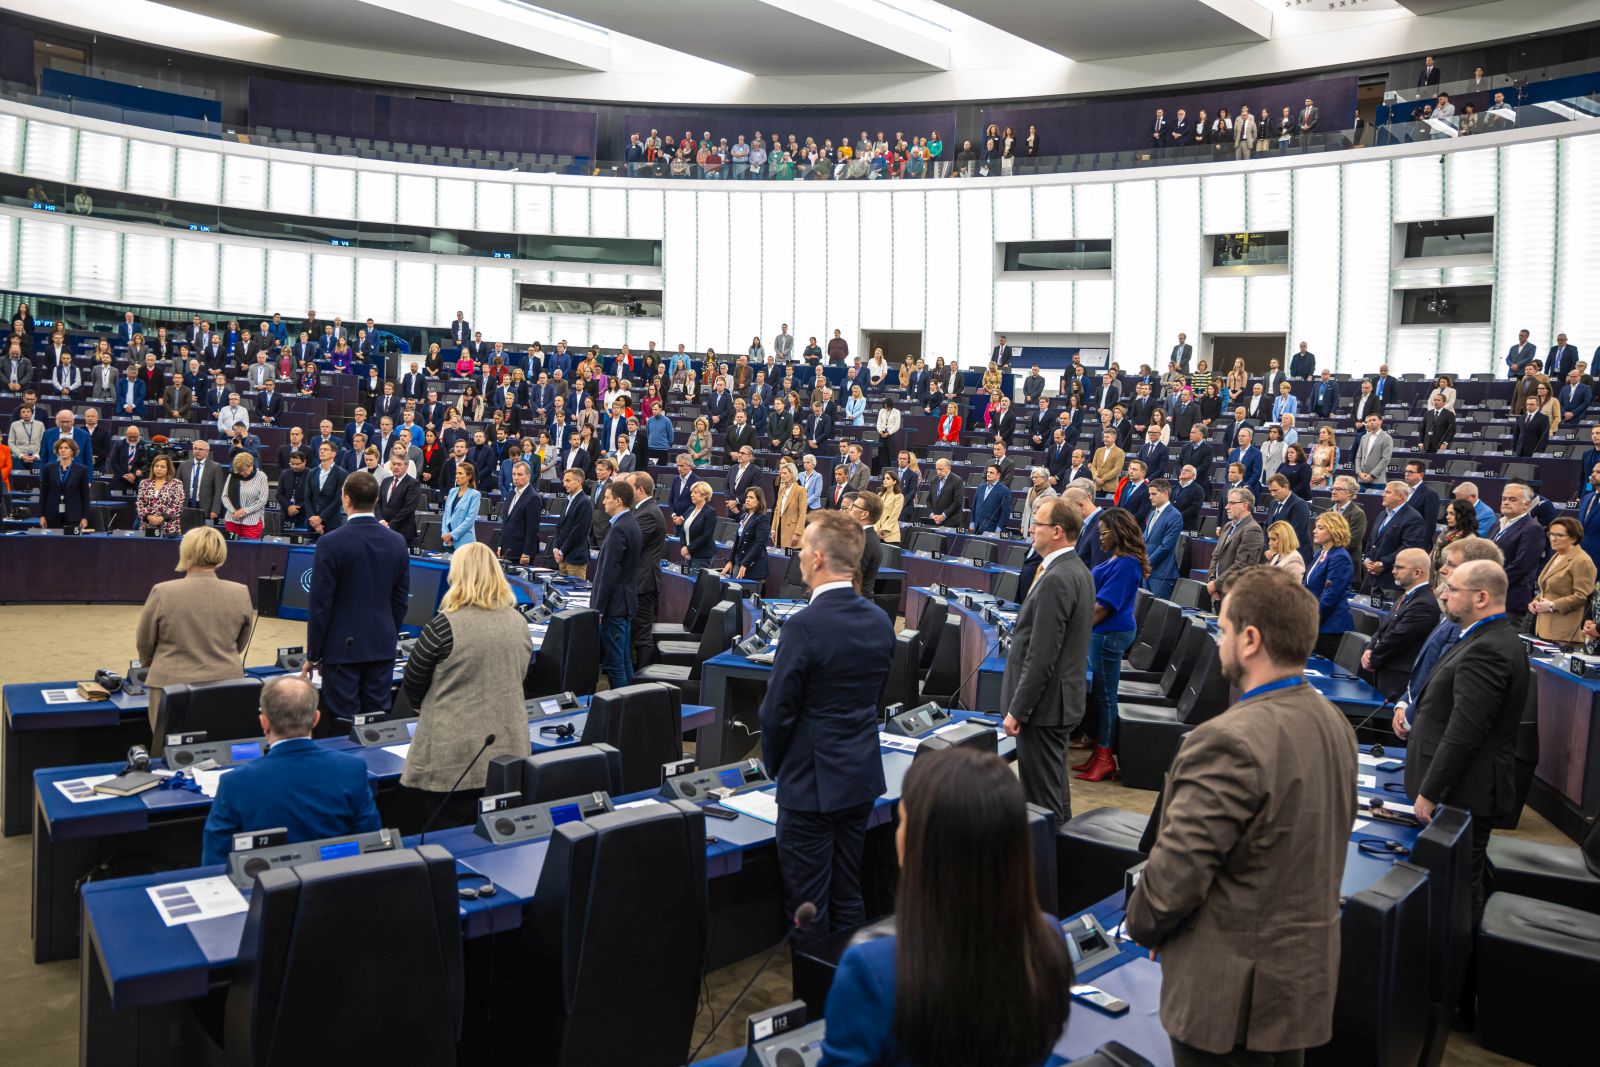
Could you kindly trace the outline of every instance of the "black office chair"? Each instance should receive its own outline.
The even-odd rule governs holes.
[[[1375,636],[1380,625],[1380,621],[1377,616],[1365,611],[1351,611],[1355,632],[1362,635]]]
[[[1181,608],[1209,611],[1211,602],[1205,582],[1180,577],[1175,584],[1173,592],[1173,600]]]
[[[1488,898],[1476,940],[1475,968],[1478,1003],[1478,1035],[1483,1048],[1532,1064],[1565,1064],[1582,1060],[1574,1051],[1593,1045],[1594,990],[1600,987],[1600,916],[1559,904],[1499,891]]]
[[[873,590],[863,590],[885,613],[892,623],[899,615],[899,608],[905,580],[899,575],[885,575],[880,572],[875,581]]]
[[[1398,862],[1370,887],[1347,898],[1340,919],[1341,948],[1332,1040],[1306,1052],[1306,1063],[1315,1067],[1347,1067],[1356,1063],[1384,1067],[1408,1067],[1419,1062],[1428,1021],[1427,1006],[1429,969],[1429,892],[1427,871],[1408,862]]]
[[[689,600],[681,623],[655,623],[652,630],[652,637],[658,644],[663,641],[684,641],[693,640],[703,631],[710,609],[718,601],[721,587],[721,577],[716,570],[707,568],[700,571],[696,576]]]
[[[595,792],[621,793],[615,786],[621,765],[620,755],[611,744],[584,744],[538,752],[526,757],[503,756],[491,758],[486,775],[485,794],[521,793],[521,804],[542,803]]]
[[[899,703],[907,710],[919,704],[921,674],[920,669],[922,646],[919,631],[915,629],[905,629],[896,634],[890,669],[886,677],[880,696],[880,713],[891,705]]]
[[[599,614],[588,608],[568,608],[551,616],[541,645],[530,664],[523,683],[524,697],[568,691],[581,695],[593,693],[598,680]]]
[[[1144,622],[1137,630],[1135,641],[1124,661],[1123,667],[1124,677],[1131,681],[1159,682],[1181,636],[1186,623],[1181,609],[1171,601],[1153,598]]]
[[[1153,1067],[1152,1062],[1118,1042],[1112,1041],[1100,1046],[1092,1055],[1072,1061],[1065,1067]]]
[[[647,665],[634,673],[635,683],[660,682],[674,686],[680,690],[685,701],[694,703],[700,694],[701,671],[705,661],[731,648],[739,638],[742,607],[737,601],[725,601],[715,605],[709,615],[707,624],[691,662],[687,664],[655,663]]]
[[[1177,645],[1159,681],[1154,683],[1122,680],[1119,684],[1118,691],[1119,700],[1159,706],[1175,707],[1194,665],[1206,644],[1216,643],[1200,620],[1186,620]]]
[[[536,1063],[567,1067],[624,1063],[634,1067],[678,1067],[690,1045],[708,931],[704,813],[688,802],[674,801],[606,814],[557,826],[522,926],[522,964],[529,981],[514,1015],[501,1015],[517,1046],[526,1049]]]
[[[1493,893],[1510,893],[1600,915],[1600,819],[1591,824],[1580,846],[1573,848],[1505,836],[1491,837],[1486,851],[1486,868],[1489,890]]]
[[[930,665],[924,673],[921,688],[921,699],[947,705],[951,703],[961,682],[961,622],[958,618],[947,617],[939,633],[936,652]],[[924,635],[929,631],[921,630]]]
[[[202,731],[211,739],[249,738],[261,736],[260,711],[261,680],[253,676],[216,682],[189,684],[178,683],[164,687],[158,705],[150,751],[153,756],[161,755],[166,735]]]
[[[598,693],[592,699],[581,739],[583,745],[606,743],[621,753],[621,774],[614,791],[623,794],[656,788],[661,782],[663,764],[683,758],[682,695],[678,687],[657,683],[642,683]]]
[[[1124,786],[1137,789],[1159,789],[1183,736],[1202,722],[1221,713],[1228,705],[1229,685],[1222,673],[1220,655],[1215,642],[1208,640],[1197,649],[1196,656],[1175,708],[1139,702],[1118,702],[1119,735],[1118,762],[1119,779]]]
[[[261,872],[254,885],[226,1010],[221,1051],[229,1063],[279,1067],[338,1062],[453,1066],[462,1023],[464,977],[455,861],[442,847],[426,844],[418,848],[368,854]]]
[[[1343,634],[1333,660],[1336,665],[1353,675],[1360,677],[1363,669],[1360,661],[1363,654],[1371,642],[1371,636],[1361,633],[1350,631]]]
[[[945,621],[948,617],[948,604],[943,598],[935,596],[927,596],[915,625],[921,635],[941,635]],[[922,643],[920,666],[924,674],[931,665],[937,650],[937,642],[924,639]]]
[[[1147,858],[1140,844],[1150,817],[1111,807],[1102,807],[1073,817],[1057,828],[1054,852],[1057,866],[1057,896],[1053,914],[1070,916],[1123,889],[1123,873]]]
[[[1425,1034],[1421,1067],[1437,1067],[1442,1061],[1451,1028],[1451,1021],[1470,955],[1472,934],[1471,815],[1460,809],[1440,805],[1411,848],[1410,861],[1428,871],[1430,898],[1429,951],[1429,1025]]]

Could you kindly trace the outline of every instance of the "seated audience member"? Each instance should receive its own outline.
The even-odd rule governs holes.
[[[452,556],[446,591],[437,614],[427,623],[405,667],[404,692],[421,713],[401,777],[401,798],[414,826],[426,820],[441,802],[447,805],[441,826],[470,822],[486,780],[488,762],[496,756],[529,756],[527,714],[522,701],[522,682],[533,650],[527,624],[514,607],[515,599],[491,549],[481,542],[461,544]],[[496,740],[473,762],[491,733]],[[446,802],[447,794],[458,785],[460,791]]]
[[[378,830],[382,825],[373,799],[365,764],[354,756],[332,750],[313,741],[310,735],[319,719],[317,690],[296,675],[268,680],[262,691],[260,723],[270,748],[262,758],[243,764],[222,776],[204,828],[202,864],[225,863],[236,832],[281,826],[288,831],[287,842],[293,843]]]
[[[252,602],[248,588],[239,583],[220,579],[216,572],[227,561],[228,549],[221,532],[207,525],[187,531],[180,543],[177,569],[184,577],[154,585],[141,612],[135,634],[138,658],[148,669],[149,718],[153,730],[156,724],[164,687],[174,683],[193,684],[243,678],[242,662],[252,627]]]
[[[906,774],[896,846],[902,868],[895,904],[896,934],[855,944],[843,954],[827,1000],[824,1064],[950,1067],[979,1064],[1035,1065],[1045,1063],[1068,1021],[1073,968],[1056,921],[1040,910],[1033,886],[1033,858],[1020,782],[998,757],[961,747],[917,760]]]

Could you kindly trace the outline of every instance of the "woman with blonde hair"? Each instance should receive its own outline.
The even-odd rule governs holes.
[[[799,483],[797,470],[793,463],[786,460],[779,467],[774,509],[771,521],[771,543],[778,548],[798,549],[806,521],[807,509],[807,492]]]
[[[1225,406],[1231,402],[1233,398],[1244,397],[1249,391],[1249,376],[1243,357],[1236,357],[1232,367],[1227,374],[1224,381],[1223,402]]]
[[[1312,538],[1318,552],[1304,579],[1304,585],[1317,597],[1319,606],[1319,630],[1315,650],[1317,655],[1330,659],[1335,655],[1344,633],[1355,628],[1347,597],[1354,575],[1354,565],[1348,549],[1351,539],[1351,526],[1342,515],[1330,510],[1319,514],[1313,527]]]
[[[527,757],[530,753],[526,712],[523,705],[522,682],[533,650],[526,622],[514,608],[515,598],[489,546],[476,542],[462,545],[451,558],[447,589],[436,615],[426,624],[406,664],[403,690],[419,717],[401,778],[401,797],[416,822],[424,821],[442,802],[446,812],[439,825],[447,826],[472,821],[490,762],[496,756]],[[474,761],[487,736],[493,734],[496,741]],[[459,779],[459,792],[448,796]]]
[[[148,668],[149,719],[153,731],[157,731],[163,689],[173,684],[193,684],[243,678],[243,660],[252,628],[252,605],[249,591],[243,584],[219,579],[216,572],[227,560],[228,548],[220,530],[204,525],[187,532],[180,541],[177,569],[184,577],[154,585],[142,609],[136,628],[136,649],[140,662]]]
[[[1301,553],[1297,534],[1288,522],[1281,520],[1270,525],[1267,531],[1267,545],[1266,560],[1269,565],[1286,570],[1298,580],[1303,581],[1305,573],[1305,562]]]
[[[226,506],[225,526],[230,535],[249,540],[260,540],[264,530],[264,512],[268,497],[268,480],[264,472],[257,469],[254,459],[248,452],[242,451],[235,455],[231,463],[231,472],[225,481],[221,499]],[[369,448],[369,452],[376,453],[376,448]]]
[[[1334,471],[1338,463],[1339,451],[1333,428],[1325,423],[1317,431],[1316,443],[1312,450],[1311,488],[1328,488]]]

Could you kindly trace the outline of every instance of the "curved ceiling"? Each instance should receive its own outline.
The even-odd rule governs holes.
[[[158,25],[163,48],[220,56],[269,68],[341,75],[368,81],[562,99],[690,104],[808,105],[975,101],[1121,91],[1166,84],[1244,80],[1493,42],[1600,22],[1600,0],[790,0],[250,0],[74,0],[5,0],[5,7],[41,19],[140,42]]]

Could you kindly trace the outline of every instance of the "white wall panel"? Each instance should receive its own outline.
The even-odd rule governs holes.
[[[115,231],[83,226],[73,226],[71,292],[75,297],[109,299],[116,299],[119,290],[120,235]]]
[[[357,172],[346,168],[327,166],[316,166],[314,170],[313,192],[315,213],[320,216],[341,219],[357,219]]]
[[[633,189],[627,191],[627,231],[629,236],[638,239],[661,240],[663,233],[665,198],[663,191],[659,189]]]
[[[1072,236],[1076,238],[1113,238],[1115,211],[1115,186],[1109,183],[1075,185],[1073,210],[1074,220]]]
[[[1390,304],[1389,271],[1393,230],[1389,212],[1391,173],[1388,162],[1382,160],[1344,165],[1342,169],[1342,199],[1340,213],[1342,227],[1341,274],[1337,346],[1330,340],[1317,350],[1319,369],[1325,366],[1336,372],[1362,373],[1369,370],[1388,346]]]
[[[1073,328],[1074,283],[1068,279],[1032,281],[1032,330],[1039,332],[1071,332]]]
[[[709,348],[724,356],[742,340],[729,332],[731,297],[728,246],[730,237],[728,194],[718,191],[703,191],[696,194],[695,246],[698,296],[695,333],[689,343],[691,350],[702,352]]]
[[[553,188],[551,225],[554,233],[568,235],[590,235],[590,189],[579,186],[562,185]]]
[[[1494,214],[1496,209],[1498,180],[1498,153],[1494,148],[1451,153],[1445,157],[1444,189],[1445,193],[1444,214],[1449,217],[1468,217]],[[1593,138],[1582,138],[1574,143],[1588,144],[1593,142]]]
[[[1210,277],[1203,280],[1202,312],[1200,328],[1192,332],[1192,336],[1242,332],[1245,328],[1245,280],[1241,277]],[[1197,348],[1197,352],[1204,354],[1204,350]]]
[[[1437,372],[1459,376],[1482,372],[1484,351],[1489,350],[1493,340],[1491,328],[1487,326],[1458,326],[1439,330],[1440,336]]]
[[[1249,277],[1245,281],[1245,316],[1244,331],[1251,333],[1287,333],[1290,326],[1290,277],[1282,275]],[[1329,266],[1329,275],[1337,275],[1337,262]],[[1290,349],[1298,347],[1291,338]]]
[[[307,215],[313,212],[313,168],[307,165],[273,161],[269,173],[270,182],[267,198],[268,209],[274,212],[296,215]],[[320,195],[315,206],[319,210],[323,208]],[[320,172],[330,168],[318,168]]]
[[[1074,281],[1073,308],[1073,330],[1080,333],[1110,334],[1113,327],[1115,300],[1113,280]]]
[[[792,262],[794,301],[789,321],[796,340],[796,356],[802,350],[809,336],[816,336],[822,345],[830,335],[827,312],[827,278],[829,258],[826,242],[827,194],[796,191],[793,195],[794,218],[792,229],[795,240]],[[671,236],[675,213],[672,209],[673,195],[668,196],[668,250],[672,247]],[[675,340],[669,321],[667,332],[668,341]]]
[[[301,317],[303,311],[316,307],[310,289],[311,257],[309,253],[274,247],[269,250],[267,265],[267,301],[269,307],[280,310],[287,317]],[[331,320],[331,310],[326,316]]]
[[[994,191],[994,240],[999,243],[1030,240],[1033,232],[1031,187],[997,187]]]
[[[1202,180],[1203,228],[1205,234],[1241,233],[1246,229],[1245,210],[1245,175],[1241,173],[1205,176]]]
[[[435,306],[435,276],[434,263],[419,260],[401,259],[396,261],[395,299],[398,309],[403,309],[414,321],[425,316],[431,322],[444,323],[453,318],[454,307],[448,312],[439,311]]]
[[[246,314],[265,307],[266,278],[265,273],[266,250],[258,246],[228,243],[222,246],[219,292],[219,300],[222,308],[229,311]]]
[[[398,179],[396,175],[379,172],[362,171],[358,178],[357,189],[356,218],[363,222],[391,223],[396,221],[398,209]]]
[[[95,188],[119,190],[124,187],[124,170],[127,143],[124,138],[83,130],[79,135],[77,157],[77,183]]]
[[[895,196],[878,193],[859,197],[860,285],[860,327],[864,330],[881,329],[893,325],[893,281],[896,268],[894,253],[895,245],[891,202]],[[862,351],[863,359],[870,353]]]
[[[442,322],[452,320],[456,309],[471,312],[475,305],[475,271],[472,265],[450,261],[440,261],[435,268],[436,320]]]
[[[787,191],[761,193],[762,251],[760,271],[762,279],[760,321],[764,345],[769,348],[783,323],[789,323],[791,335],[796,332],[796,272],[806,268],[796,242],[795,195]],[[640,208],[631,191],[629,197],[630,212]],[[794,353],[797,358],[805,342],[803,336],[797,340]]]
[[[179,238],[174,240],[173,261],[172,301],[180,307],[188,306],[201,309],[217,307],[219,246],[216,242]]]
[[[467,180],[440,178],[437,184],[437,225],[458,230],[491,229],[487,226],[479,227],[476,221],[475,183]]]
[[[395,294],[395,263],[393,259],[362,256],[356,260],[356,299],[358,312],[363,318],[370,317],[380,324],[395,321],[397,317]]]
[[[1147,180],[1116,185],[1115,234],[1113,252],[1117,296],[1112,335],[1112,358],[1126,368],[1136,368],[1142,362],[1148,362],[1156,347],[1156,296],[1158,284],[1156,182]]]
[[[1033,205],[1032,238],[1036,240],[1068,239],[1073,237],[1073,187],[1066,185],[1031,186]]]
[[[726,345],[729,360],[748,351],[751,337],[765,335],[769,324],[762,318],[764,248],[763,197],[756,195],[734,195],[729,197],[729,238],[726,256],[729,262],[729,322],[727,335],[719,349]]]
[[[1425,327],[1397,327],[1391,331],[1387,346],[1387,357],[1382,361],[1372,354],[1356,364],[1360,370],[1370,373],[1379,362],[1386,362],[1394,372],[1407,367],[1435,367],[1439,362],[1441,333],[1446,332],[1438,329]]]
[[[223,201],[228,206],[261,211],[267,207],[268,161],[255,157],[229,155],[225,159],[223,170]]]
[[[486,339],[508,339],[511,335],[516,300],[514,267],[495,265],[475,267],[475,291],[473,323],[475,331],[481,331]]]
[[[892,327],[897,330],[921,331],[925,325],[927,273],[925,226],[926,195],[916,191],[905,193],[897,192],[892,198],[893,211],[892,230],[894,237],[889,246],[889,258],[892,262],[893,288]]]
[[[27,123],[24,165],[26,173],[33,176],[58,181],[69,181],[73,172],[75,131],[66,126],[36,121]]]
[[[1136,362],[1146,362],[1159,371],[1164,371],[1166,362],[1162,354],[1169,352],[1180,331],[1193,337],[1198,335],[1200,288],[1200,270],[1202,265],[1201,216],[1201,183],[1199,178],[1163,179],[1156,185],[1159,216],[1158,270],[1159,286],[1158,317],[1155,337],[1158,344]]]
[[[219,202],[221,189],[221,165],[223,157],[215,153],[187,148],[177,149],[174,194],[177,199],[196,203],[215,204]]]
[[[495,233],[513,233],[513,185],[499,182],[478,182],[477,187],[477,229]]]
[[[514,211],[515,233],[551,233],[552,218],[551,205],[552,188],[544,185],[517,184],[514,193]]]
[[[20,221],[20,234],[17,259],[17,285],[26,290],[55,294],[68,293],[69,239],[70,227],[65,224],[25,218]]]
[[[1536,142],[1509,146],[1501,151],[1501,204],[1497,231],[1498,277],[1495,291],[1494,344],[1492,355],[1479,370],[1504,373],[1504,355],[1515,341],[1520,329],[1529,329],[1532,341],[1543,352],[1553,340],[1552,315],[1554,305],[1556,244],[1556,181],[1557,155],[1555,142]]]
[[[993,304],[993,329],[996,334],[1006,333],[1011,335],[1026,334],[1034,331],[1033,312],[1033,281],[1001,280],[994,283]]]
[[[992,216],[992,187],[960,190],[960,297],[958,347],[960,365],[973,367],[985,365],[994,339],[993,314],[993,288],[995,280]]]
[[[170,292],[171,238],[143,233],[129,233],[124,236],[122,251],[121,300],[131,303],[171,304]]]
[[[926,193],[927,276],[927,321],[923,345],[924,357],[931,368],[936,357],[943,356],[947,363],[958,356],[957,338],[960,320],[958,272],[951,268],[958,258],[958,196],[954,190],[939,190]]]
[[[1413,221],[1440,218],[1443,214],[1443,174],[1442,157],[1430,155],[1395,159],[1393,165],[1393,189],[1394,221]]]
[[[435,225],[437,216],[437,182],[435,178],[401,174],[397,180],[395,221],[408,225],[427,226]]]
[[[834,330],[839,329],[853,356],[857,354],[862,342],[858,338],[860,302],[860,271],[866,251],[860,243],[859,192],[829,193],[827,197],[827,225],[824,243],[821,247],[826,258],[827,298],[827,318],[816,332],[824,349]]]
[[[129,192],[161,197],[173,196],[176,152],[173,146],[135,139],[129,142],[126,181],[126,187]]]
[[[614,186],[606,187],[598,184],[590,192],[590,202],[589,206],[590,222],[589,232],[592,236],[613,237],[627,237],[627,192]],[[735,199],[751,199],[747,196]]]
[[[1246,205],[1248,225],[1252,231],[1282,231],[1290,228],[1292,216],[1290,182],[1290,171],[1286,170],[1249,171],[1246,184]]]
[[[1337,344],[1339,310],[1341,230],[1338,208],[1341,197],[1340,168],[1304,168],[1293,173],[1293,201],[1296,224],[1291,233],[1291,287],[1288,278],[1269,279],[1284,284],[1277,294],[1254,283],[1270,281],[1253,277],[1248,288],[1248,316],[1252,330],[1258,329],[1257,309],[1269,310],[1272,303],[1289,304],[1288,320],[1279,327],[1290,332],[1284,357],[1298,349],[1298,343],[1305,340],[1313,353],[1331,352]],[[1381,274],[1386,259],[1373,263],[1370,269]]]
[[[1594,279],[1600,276],[1600,212],[1596,206],[1593,189],[1594,175],[1600,171],[1600,137],[1579,138],[1562,146],[1560,189],[1557,220],[1558,257],[1562,267],[1556,274],[1554,332],[1567,332],[1570,342],[1578,345],[1586,357],[1600,342],[1600,301],[1595,298]],[[1546,347],[1555,341],[1551,336]]]
[[[10,114],[0,114],[0,169],[11,171],[18,169],[19,162],[18,157],[21,145],[22,133],[25,124],[18,116]]]

